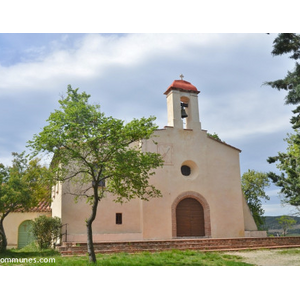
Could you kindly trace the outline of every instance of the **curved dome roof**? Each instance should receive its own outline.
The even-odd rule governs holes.
[[[171,90],[177,90],[189,92],[197,93],[197,94],[201,92],[199,91],[198,91],[196,87],[189,82],[184,80],[174,80],[173,82],[168,88],[164,94],[167,95],[170,91]]]

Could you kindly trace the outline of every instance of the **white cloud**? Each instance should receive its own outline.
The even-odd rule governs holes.
[[[109,69],[116,66],[122,67],[133,68],[141,64],[146,64],[150,60],[156,60],[160,58],[171,59],[169,58],[190,60],[191,49],[199,48],[200,53],[208,47],[212,47],[219,48],[224,42],[224,36],[215,34],[210,35],[194,34],[149,34],[109,35],[89,34],[80,39],[74,44],[72,48],[67,48],[63,46],[64,42],[69,38],[67,35],[62,36],[60,40],[53,41],[51,45],[50,53],[45,54],[45,47],[41,46],[37,47],[31,46],[23,52],[33,53],[32,57],[36,60],[23,62],[7,67],[0,67],[0,88],[5,90],[13,87],[34,89],[39,88],[47,88],[47,84],[54,82],[59,82],[64,78],[76,78],[84,80],[104,76]],[[242,35],[229,35],[226,41],[226,49],[231,44],[235,44],[246,37]],[[204,58],[198,57],[199,61]]]
[[[262,206],[265,211],[264,215],[267,216],[273,216],[288,215],[292,215],[295,213],[295,209],[290,206],[282,206],[282,204],[263,204]]]
[[[60,93],[65,92],[68,83],[92,95],[91,101],[100,102],[103,110],[108,114],[128,120],[132,118],[152,114],[158,117],[157,122],[161,127],[167,124],[165,96],[162,94],[174,79],[179,79],[179,74],[183,73],[185,78],[200,89],[199,102],[202,127],[210,132],[217,132],[226,142],[242,140],[252,135],[263,135],[275,132],[279,129],[289,128],[290,107],[284,107],[282,97],[267,87],[261,88],[261,84],[272,74],[279,74],[283,68],[286,74],[286,65],[281,69],[275,68],[276,63],[270,59],[271,42],[267,35],[219,34],[147,34],[107,35],[91,34],[79,36],[71,35],[63,35],[50,43],[46,52],[42,44],[37,47],[33,45],[24,50],[36,55],[33,61],[23,61],[6,67],[0,66],[0,101],[3,107],[8,107],[11,114],[17,109],[20,119],[22,111],[30,132],[38,131],[42,124],[36,118],[46,118],[56,105]],[[12,139],[17,137],[9,133]]]
[[[262,34],[148,34],[104,35],[94,34],[80,35],[64,34],[45,44],[39,43],[30,45],[22,50],[27,56],[16,63],[0,65],[0,101],[3,115],[0,121],[0,161],[9,162],[11,151],[22,152],[27,141],[44,126],[49,115],[58,105],[59,94],[66,92],[67,83],[91,95],[91,103],[99,103],[106,114],[128,121],[135,117],[155,115],[160,128],[167,124],[166,100],[163,94],[169,85],[183,73],[186,79],[200,89],[199,100],[200,117],[203,129],[218,133],[222,140],[243,150],[241,164],[244,171],[255,167],[268,172],[269,166],[265,160],[285,148],[280,142],[290,127],[291,106],[284,106],[284,95],[266,86],[261,86],[264,81],[281,79],[291,67],[290,62],[287,58],[275,59],[270,55],[273,37]],[[280,201],[278,197],[274,197],[269,204],[265,204],[266,215],[283,214],[283,208],[278,204],[272,204]]]
[[[239,89],[236,91],[228,91],[224,90],[224,95],[217,95],[213,100],[206,97],[203,99],[200,98],[200,104],[203,108],[202,114],[203,124],[220,135],[224,139],[237,140],[245,138],[252,135],[259,135],[270,134],[284,130],[289,131],[291,127],[290,122],[293,106],[284,106],[283,93],[277,93],[269,87],[252,86],[251,88]]]
[[[0,87],[2,90],[16,88],[26,88],[30,89],[43,88],[47,88],[45,83],[54,82],[60,82],[62,78],[79,78],[83,80],[102,75],[112,66],[117,65],[122,66],[129,65],[133,66],[139,63],[149,55],[158,47],[159,52],[168,47],[159,47],[163,45],[161,35],[153,36],[137,35],[121,36],[123,37],[113,36],[105,36],[92,34],[86,36],[79,41],[74,48],[68,49],[64,49],[58,46],[57,42],[52,52],[42,59],[39,55],[35,61],[29,62],[29,61],[20,63],[7,67],[0,67]],[[42,48],[29,47],[25,52],[37,52],[42,51]],[[173,37],[169,44],[171,48],[177,40]]]

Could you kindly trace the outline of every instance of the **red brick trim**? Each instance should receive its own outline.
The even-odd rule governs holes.
[[[176,214],[176,208],[180,201],[187,198],[192,198],[196,200],[202,205],[204,213],[204,217],[205,235],[207,237],[211,237],[211,228],[210,213],[210,209],[208,204],[206,200],[203,196],[198,193],[190,191],[181,194],[175,199],[171,207],[172,219],[172,237],[175,238],[177,237]]]

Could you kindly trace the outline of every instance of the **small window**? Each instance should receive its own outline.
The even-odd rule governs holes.
[[[116,213],[116,224],[122,224],[122,213]]]
[[[185,165],[184,164],[181,168],[181,171],[182,175],[187,176],[189,176],[191,173],[191,168],[189,166]]]

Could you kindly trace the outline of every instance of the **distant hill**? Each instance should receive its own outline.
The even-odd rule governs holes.
[[[264,228],[268,231],[268,234],[272,234],[276,235],[277,233],[281,235],[283,231],[278,222],[276,219],[280,218],[282,216],[266,216],[265,219],[265,224]],[[300,217],[297,217],[291,216],[297,223],[290,229],[288,231],[288,235],[295,235],[295,234],[299,235],[300,233]]]

